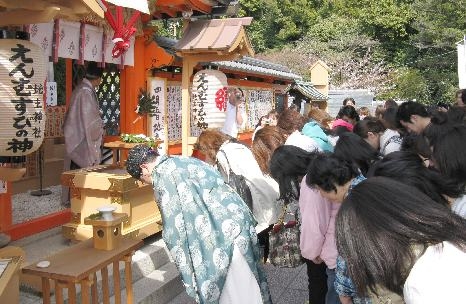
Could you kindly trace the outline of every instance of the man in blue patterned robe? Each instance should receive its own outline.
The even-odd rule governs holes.
[[[266,278],[259,263],[260,259],[255,229],[256,223],[250,210],[237,193],[225,183],[219,172],[213,167],[195,158],[181,157],[159,156],[157,152],[144,145],[139,145],[130,150],[127,162],[127,172],[134,177],[153,186],[155,197],[162,216],[163,224],[163,238],[181,274],[188,295],[194,297],[198,303],[227,303],[250,304],[271,303]]]

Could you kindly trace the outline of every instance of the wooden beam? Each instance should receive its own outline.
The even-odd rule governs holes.
[[[15,240],[38,233],[49,229],[63,225],[71,221],[71,213],[70,209],[66,209],[61,211],[57,212],[44,216],[22,223],[13,225],[9,227],[3,231],[10,236],[12,240]]]
[[[189,156],[189,147],[188,143],[190,135],[190,94],[189,89],[194,66],[197,64],[197,61],[191,58],[183,58],[182,81],[182,156]]]
[[[97,0],[81,0],[89,9],[99,16],[99,17],[104,18],[104,12],[102,8],[100,6],[96,1]]]
[[[26,9],[17,9],[6,11],[0,12],[0,26],[17,25],[27,23],[31,24],[36,23],[47,23],[53,20],[60,11],[60,7],[50,7],[39,11]]]

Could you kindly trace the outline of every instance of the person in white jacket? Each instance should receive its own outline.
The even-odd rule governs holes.
[[[252,211],[254,216],[258,223],[255,230],[259,233],[277,221],[281,209],[278,202],[279,192],[277,183],[269,176],[263,174],[250,149],[243,144],[217,130],[209,129],[202,132],[198,139],[197,147],[206,157],[206,162],[217,167],[222,174],[226,182],[229,182],[230,169],[235,174],[244,177],[251,193],[252,199]]]

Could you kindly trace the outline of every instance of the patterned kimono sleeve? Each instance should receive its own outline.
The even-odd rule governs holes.
[[[342,257],[338,255],[337,260],[335,281],[334,285],[337,293],[339,296],[344,296],[351,297],[353,301],[353,304],[371,304],[370,298],[365,298],[357,296],[357,291],[351,279],[348,274],[348,271],[346,263]]]
[[[189,296],[198,299],[195,283],[193,264],[187,240],[187,231],[181,206],[181,202],[177,187],[177,181],[184,179],[177,169],[167,174],[163,174],[157,175],[157,181],[154,185],[154,189],[162,214],[164,228],[163,235],[164,240],[176,265],[182,276],[183,283]]]

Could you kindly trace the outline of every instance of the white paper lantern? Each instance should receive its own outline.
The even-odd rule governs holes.
[[[44,86],[46,75],[46,66],[43,53],[41,48],[35,44],[25,40],[11,39],[0,39],[0,156],[21,156],[29,154],[37,150],[42,143],[44,135],[45,123],[45,115],[43,103],[44,93]]]
[[[228,101],[227,94],[227,77],[223,72],[216,70],[210,70],[202,70],[196,73],[193,78],[192,96],[191,103],[191,108],[195,117],[195,122],[197,126],[203,129],[208,128],[221,128],[224,124],[226,116],[226,106]]]

